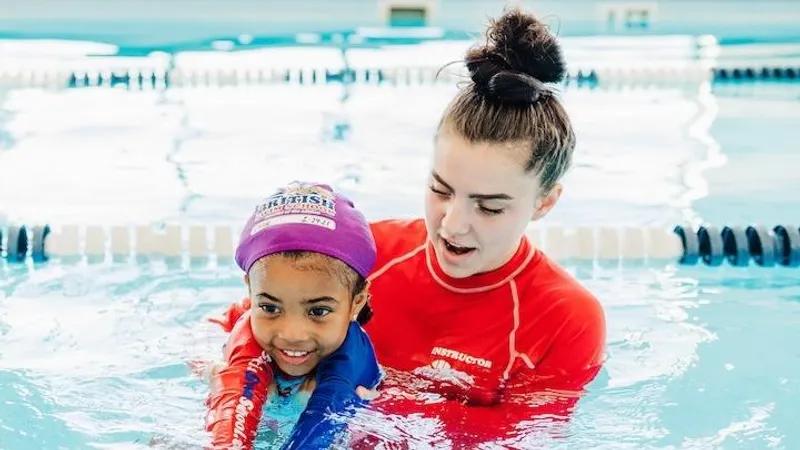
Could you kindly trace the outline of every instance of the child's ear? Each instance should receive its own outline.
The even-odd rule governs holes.
[[[354,297],[351,304],[350,315],[353,320],[356,320],[362,310],[368,302],[370,297],[369,290],[369,282],[367,282],[365,288],[358,294]]]
[[[249,275],[247,274],[245,274],[243,278],[243,281],[245,285],[247,288],[248,294],[248,298],[252,298],[252,294],[249,281]]]

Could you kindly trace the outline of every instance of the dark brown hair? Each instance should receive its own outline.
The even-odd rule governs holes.
[[[486,34],[486,43],[471,48],[466,55],[465,60],[471,79],[449,104],[442,117],[438,129],[445,128],[458,134],[470,142],[519,143],[530,147],[530,155],[524,168],[525,172],[534,171],[538,177],[545,194],[549,192],[570,166],[576,138],[568,115],[551,85],[563,81],[566,74],[566,66],[559,43],[543,22],[517,9],[512,9],[490,22]]]
[[[293,262],[297,268],[307,268],[310,270],[321,270],[333,276],[337,277],[342,284],[349,287],[351,291],[351,300],[354,300],[356,296],[368,289],[368,281],[353,269],[341,260],[314,252],[306,251],[283,251],[266,257],[279,256],[285,258]],[[368,296],[365,304],[360,311],[357,317],[357,322],[362,325],[366,324],[373,316],[373,312],[371,308],[369,294],[367,293]]]

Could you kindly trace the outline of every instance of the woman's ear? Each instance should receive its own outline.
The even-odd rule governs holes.
[[[563,191],[563,187],[559,182],[540,200],[532,215],[531,220],[534,221],[541,219],[546,216],[549,211],[556,205]]]

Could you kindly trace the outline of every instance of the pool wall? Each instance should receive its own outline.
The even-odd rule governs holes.
[[[507,4],[519,4],[545,17],[562,36],[606,34],[634,35],[673,34],[712,34],[721,39],[744,40],[783,40],[800,38],[800,2],[787,1],[699,0],[624,1],[562,0],[516,1],[484,0],[236,0],[218,1],[204,0],[189,2],[182,0],[65,0],[0,0],[0,37],[73,38],[96,40],[125,45],[153,45],[248,35],[255,36],[350,30],[367,27],[383,28],[394,23],[414,24],[413,14],[420,13],[420,19],[426,26],[466,32],[480,31],[489,16],[497,15]]]

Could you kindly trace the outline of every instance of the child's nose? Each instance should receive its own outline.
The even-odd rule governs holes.
[[[287,318],[281,325],[276,336],[281,340],[288,344],[307,342],[310,336],[304,320],[302,320]]]

